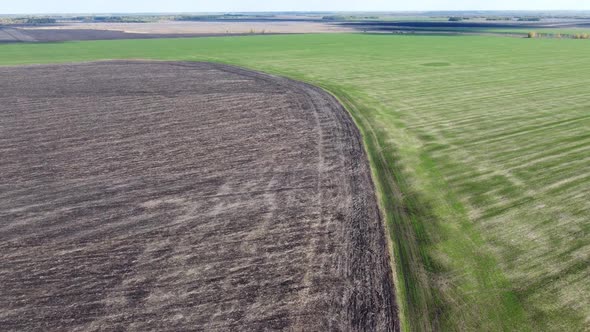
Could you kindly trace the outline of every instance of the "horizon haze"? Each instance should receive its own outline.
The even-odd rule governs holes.
[[[338,1],[334,0],[316,1],[307,0],[297,1],[283,1],[279,3],[267,0],[259,1],[252,0],[240,1],[233,0],[207,1],[173,0],[165,2],[153,0],[144,1],[132,0],[123,2],[114,0],[81,2],[72,0],[58,0],[51,2],[35,0],[24,0],[17,2],[10,2],[0,8],[0,14],[6,15],[15,14],[98,13],[174,13],[187,12],[200,13],[223,12],[311,12],[322,11],[337,12],[372,11],[395,12],[461,11],[579,11],[590,10],[590,1],[585,3],[572,0],[565,0],[558,2],[551,0],[542,0],[538,1],[528,0],[501,0],[497,1],[487,0],[474,2],[466,0],[446,0],[442,1],[426,0],[419,0],[409,4],[384,0],[378,0],[367,2],[348,0]]]

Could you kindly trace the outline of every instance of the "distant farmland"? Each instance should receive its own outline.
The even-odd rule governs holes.
[[[348,107],[363,133],[396,253],[398,296],[406,329],[578,331],[590,329],[590,221],[590,93],[590,42],[583,40],[535,40],[493,37],[447,37],[368,35],[303,35],[224,38],[90,42],[51,44],[0,45],[0,63],[7,65],[120,58],[136,58],[211,61],[235,64],[311,82],[332,92]]]

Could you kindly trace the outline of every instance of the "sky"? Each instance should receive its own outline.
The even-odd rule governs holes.
[[[267,0],[0,0],[0,14],[51,13],[123,13],[168,12],[236,12],[259,11],[418,11],[441,10],[590,10],[590,0],[411,0]]]

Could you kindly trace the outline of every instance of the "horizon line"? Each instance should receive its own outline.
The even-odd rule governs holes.
[[[585,12],[590,13],[590,9],[473,9],[451,10],[440,9],[438,10],[369,10],[365,11],[359,10],[312,10],[308,11],[302,10],[282,10],[260,11],[178,11],[159,11],[135,12],[129,11],[97,12],[32,12],[10,13],[0,13],[1,16],[14,15],[63,15],[86,14],[92,14],[96,15],[105,14],[146,14],[159,15],[182,14],[206,14],[251,13],[307,13],[311,14],[316,13],[400,13],[419,13],[423,14],[432,13],[450,13],[473,12],[555,12]]]

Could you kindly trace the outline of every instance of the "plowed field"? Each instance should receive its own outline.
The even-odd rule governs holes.
[[[145,331],[294,329],[299,330],[398,330],[387,244],[360,135],[348,114],[329,94],[305,84],[222,65],[195,63],[114,61],[93,63],[0,68],[0,260],[0,325],[4,331],[109,330]]]

